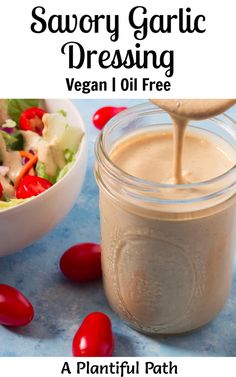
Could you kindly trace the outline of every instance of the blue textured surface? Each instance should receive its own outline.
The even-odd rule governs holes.
[[[130,100],[73,100],[74,104],[78,107],[86,123],[89,142],[89,156],[88,167],[83,191],[69,215],[51,232],[33,245],[16,254],[0,259],[0,282],[12,285],[21,290],[31,301],[35,308],[36,315],[34,321],[27,327],[13,330],[0,326],[0,356],[71,356],[71,340],[83,317],[91,311],[104,311],[111,317],[115,334],[116,347],[115,356],[236,356],[236,277],[234,280],[231,295],[224,309],[215,320],[205,327],[193,333],[179,336],[157,337],[150,337],[139,334],[125,325],[112,311],[108,305],[100,282],[80,286],[71,283],[64,279],[58,268],[58,262],[63,252],[74,243],[88,241],[99,242],[99,227],[98,192],[93,175],[93,145],[98,132],[91,124],[92,114],[100,107],[106,105],[122,105],[131,106],[141,101]],[[232,110],[232,114],[236,119],[236,111]]]

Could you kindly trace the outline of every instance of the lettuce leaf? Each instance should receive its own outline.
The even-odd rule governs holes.
[[[40,100],[38,99],[8,99],[8,111],[9,117],[13,120],[18,124],[19,124],[19,119],[22,112],[28,108],[33,107],[38,107],[40,102]]]
[[[42,178],[46,179],[52,183],[54,184],[56,182],[57,176],[58,175],[57,173],[55,177],[53,177],[49,176],[46,172],[46,168],[45,163],[44,163],[40,161],[38,161],[35,168],[36,174],[38,176]]]
[[[13,199],[9,201],[1,201],[0,199],[0,211],[4,209],[10,208],[26,201],[30,199]]]
[[[67,112],[65,110],[61,109],[57,111],[59,112],[58,113],[65,117],[67,117]]]
[[[46,168],[45,163],[44,163],[40,161],[37,162],[35,170],[36,171],[36,175],[45,179],[49,180],[53,184],[59,181],[69,170],[72,166],[75,160],[75,153],[72,151],[68,149],[67,148],[64,152],[64,153],[66,164],[62,169],[58,170],[57,174],[53,177],[49,176],[46,172]]]
[[[7,132],[0,130],[0,136],[1,134],[7,146],[7,150],[17,151],[23,149],[23,146],[24,142],[22,134],[18,131],[12,134],[8,134]]]
[[[50,113],[52,114],[45,113],[42,119],[44,124],[43,135],[43,139],[52,145],[57,146],[60,150],[65,151],[63,150],[69,149],[76,153],[78,150],[81,140],[83,136],[83,131],[78,127],[72,126],[68,126],[66,118],[62,115],[58,113]]]
[[[68,163],[74,161],[75,157],[75,152],[68,148],[66,150],[65,148],[64,155],[66,163]]]
[[[56,179],[56,183],[57,182],[65,176],[65,175],[70,169],[74,163],[75,159],[75,152],[69,149],[66,149],[64,152],[64,153],[66,164],[60,171]]]
[[[67,163],[60,171],[56,179],[56,183],[57,182],[64,177],[67,172],[69,171],[72,166],[74,162],[75,161],[70,161],[72,162]]]

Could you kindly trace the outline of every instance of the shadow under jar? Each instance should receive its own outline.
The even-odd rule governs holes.
[[[195,329],[209,322],[222,308],[227,298],[231,286],[235,235],[235,215],[236,171],[235,166],[220,176],[204,182],[180,185],[155,183],[129,175],[113,163],[110,157],[114,147],[123,140],[138,133],[173,129],[167,113],[148,103],[125,110],[110,120],[99,136],[96,145],[95,176],[100,189],[100,205],[102,252],[102,263],[104,287],[109,302],[112,307],[127,324],[141,332],[158,334],[179,333]],[[203,121],[191,122],[187,131],[205,136],[222,145],[228,153],[236,157],[236,128],[231,119],[223,115]]]

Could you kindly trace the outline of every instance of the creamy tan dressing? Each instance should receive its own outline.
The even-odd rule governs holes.
[[[178,184],[188,183],[188,181],[184,178],[182,170],[182,160],[184,144],[184,137],[186,128],[190,120],[197,120],[206,119],[210,117],[215,116],[225,111],[235,103],[235,99],[210,99],[206,100],[202,99],[191,99],[187,100],[179,99],[167,100],[163,100],[153,99],[152,102],[168,112],[172,119],[173,123],[173,148],[174,152],[173,161],[173,175],[171,179],[171,182]]]
[[[14,183],[22,167],[20,153],[17,151],[7,151],[6,144],[1,134],[0,136],[0,161],[1,159],[3,165],[9,168],[8,176],[10,180]]]
[[[116,145],[110,156],[115,165],[124,171],[133,176],[146,180],[159,183],[170,183],[173,178],[172,171],[173,159],[175,151],[173,149],[173,135],[171,131],[155,131],[151,132],[145,132],[131,136]],[[222,174],[231,168],[235,164],[236,156],[232,149],[228,148],[226,143],[217,143],[218,139],[211,139],[201,134],[186,132],[185,139],[185,146],[182,156],[182,168],[181,173],[184,179],[192,183],[209,180]]]
[[[38,160],[43,163],[45,164],[46,172],[49,176],[53,177],[56,173],[57,171],[57,167],[56,160],[55,162],[49,146],[47,142],[43,140],[41,140],[38,145]]]
[[[8,113],[8,103],[6,99],[0,99],[0,123],[1,125],[9,118]]]
[[[0,174],[0,182],[3,188],[4,194],[6,196],[9,198],[14,198],[15,196],[15,192],[14,188],[9,182],[6,177]]]
[[[24,143],[24,150],[30,151],[31,150],[35,152],[38,150],[38,145],[40,141],[42,138],[35,132],[28,130],[26,131],[21,131],[22,137],[23,135]]]
[[[63,168],[65,164],[65,160],[63,151],[57,146],[57,144],[50,143],[50,144],[44,140],[41,139],[41,140],[38,145],[38,157],[39,161],[45,164],[46,172],[49,176],[53,177],[57,174],[58,168]]]
[[[34,152],[38,151],[38,157],[39,161],[45,164],[46,173],[52,177],[56,175],[58,170],[64,167],[65,163],[64,155],[63,150],[60,149],[55,141],[49,143],[40,137],[37,133],[30,131],[20,131],[24,139],[24,150],[33,150]]]

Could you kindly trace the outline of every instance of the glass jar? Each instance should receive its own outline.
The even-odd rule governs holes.
[[[177,185],[155,183],[132,176],[115,166],[109,157],[111,151],[116,143],[133,133],[157,129],[168,129],[172,127],[169,116],[162,110],[149,103],[145,103],[122,112],[110,120],[99,136],[96,146],[95,176],[100,189],[100,205],[103,281],[106,294],[110,305],[128,325],[142,332],[149,333],[179,333],[189,331],[206,324],[222,309],[230,289],[232,277],[233,253],[235,241],[235,218],[236,166],[221,176],[201,183]],[[221,143],[235,159],[236,153],[236,127],[226,115],[221,116],[198,122],[191,122],[187,130],[203,134]]]

